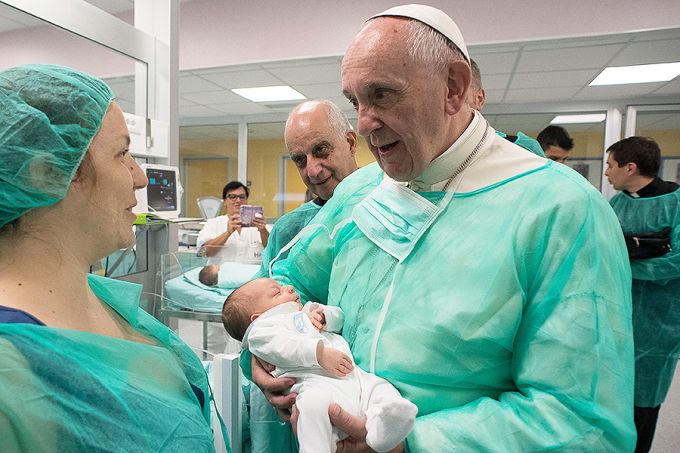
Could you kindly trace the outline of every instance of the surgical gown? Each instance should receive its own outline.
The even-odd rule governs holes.
[[[633,318],[635,353],[635,405],[641,407],[655,407],[663,403],[672,381],[677,361],[680,356],[680,189],[668,194],[646,198],[634,198],[624,193],[617,194],[610,202],[620,221],[624,232],[657,232],[666,227],[672,227],[671,240],[672,251],[661,257],[631,261],[632,276]]]
[[[267,245],[262,255],[262,263],[259,272],[254,278],[265,277],[269,276],[269,263],[276,257],[280,250],[290,242],[295,236],[299,232],[305,227],[318,212],[322,207],[312,200],[300,206],[294,210],[284,215],[278,219],[271,230]]]
[[[418,405],[418,419],[405,444],[408,451],[496,451],[500,452],[555,451],[632,451],[635,443],[632,403],[633,357],[631,333],[630,278],[624,241],[615,215],[599,193],[570,168],[548,162],[536,169],[471,192],[456,194],[422,236],[415,235],[411,251],[398,259],[367,237],[357,223],[357,207],[380,186],[383,174],[376,164],[362,168],[345,179],[290,252],[290,258],[272,265],[277,278],[294,285],[304,300],[316,300],[341,307],[346,315],[343,335],[349,343],[357,365],[390,381],[404,397]],[[384,230],[408,243],[408,225],[382,208],[372,214],[387,224]],[[411,193],[410,197],[421,197],[435,204],[442,202],[443,192]],[[390,244],[396,251],[408,249],[398,242]],[[499,137],[493,146],[512,146]]]
[[[159,345],[154,346],[90,333],[31,324],[0,324],[0,449],[3,453],[18,452],[74,452],[97,451],[156,452],[214,452],[214,444],[210,421],[210,398],[206,374],[196,355],[171,331],[139,307],[140,285],[89,275],[89,285],[96,295],[129,322],[132,327],[154,339]],[[203,406],[197,397],[202,393]]]

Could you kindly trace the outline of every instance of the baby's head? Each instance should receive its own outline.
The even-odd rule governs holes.
[[[274,280],[269,278],[260,278],[251,281],[234,290],[225,301],[222,312],[222,319],[224,327],[232,338],[242,341],[244,335],[249,325],[263,313],[276,306],[289,302],[297,302],[301,308],[300,298],[292,286],[282,286]]]
[[[218,283],[219,265],[215,264],[211,264],[204,267],[200,270],[198,278],[201,283],[207,286],[216,286]]]

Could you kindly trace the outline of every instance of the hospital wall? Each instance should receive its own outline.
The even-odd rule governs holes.
[[[250,184],[251,196],[248,203],[262,205],[268,218],[273,220],[283,213],[289,212],[303,203],[306,189],[294,165],[288,156],[283,138],[278,139],[254,139],[248,141],[248,180]],[[237,139],[207,140],[180,139],[180,163],[183,175],[186,216],[200,216],[195,198],[210,195],[221,197],[222,188],[229,180],[236,179],[238,160]],[[570,159],[594,159],[601,158],[604,141],[603,129],[593,131],[569,131],[575,143]],[[680,158],[680,130],[647,130],[641,132],[654,138],[659,144],[664,158]],[[364,166],[375,161],[362,136],[358,138],[356,158],[359,166]],[[281,162],[285,164],[285,192],[279,193],[279,181]],[[525,131],[527,135],[535,137],[539,131]],[[280,212],[279,200],[283,196],[283,212]]]
[[[263,206],[267,219],[273,219],[296,208],[304,202],[306,189],[295,166],[289,158],[283,138],[278,139],[256,139],[248,141],[248,178],[250,193],[249,203]],[[230,180],[236,179],[238,160],[237,139],[208,140],[180,139],[180,164],[184,188],[185,211],[184,215],[192,217],[200,217],[195,198],[211,195],[221,197],[224,185]],[[356,160],[359,166],[364,166],[374,161],[364,139],[360,136],[357,142]],[[284,167],[285,189],[282,194],[279,190],[280,169],[283,162]],[[283,212],[280,212],[279,201],[283,199]]]

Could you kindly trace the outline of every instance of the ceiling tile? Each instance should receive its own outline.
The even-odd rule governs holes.
[[[648,95],[658,88],[664,85],[664,83],[641,83],[639,84],[616,85],[608,86],[588,86],[583,88],[574,98],[574,100],[597,100],[620,99],[627,99],[633,97]]]
[[[223,87],[221,87],[210,82],[200,77],[191,74],[187,75],[183,75],[181,74],[179,78],[179,94],[185,94],[206,91],[214,91],[219,89]]]
[[[245,115],[266,113],[270,113],[273,111],[266,107],[253,103],[246,103],[242,104],[229,104],[211,105],[210,108],[218,110],[224,114],[233,115]]]
[[[244,88],[264,86],[274,86],[286,84],[265,70],[249,70],[247,71],[237,71],[221,73],[208,74],[203,77],[207,80],[212,82],[223,88],[231,89],[238,88]]]
[[[504,90],[507,88],[510,78],[510,74],[494,74],[486,75],[482,74],[482,83],[485,90]]]
[[[521,54],[517,68],[517,72],[536,72],[550,70],[569,70],[599,68],[604,67],[618,51],[622,49],[623,45],[604,45],[602,46],[592,46],[573,48],[554,49],[548,50],[526,51]]]
[[[197,117],[209,117],[218,116],[222,115],[222,112],[209,107],[201,106],[187,106],[182,108],[180,112],[180,118]]]
[[[330,94],[334,97],[341,95],[342,91],[342,84],[339,82],[335,83],[314,84],[308,85],[296,85],[295,88],[301,93],[310,99],[314,99],[327,98]]]
[[[676,77],[676,78],[662,86],[662,87],[653,92],[653,95],[680,95],[680,77]]]
[[[485,92],[486,98],[485,103],[488,104],[495,103],[499,103],[502,101],[506,91],[505,89],[499,90],[490,90],[485,88]]]
[[[342,60],[342,56],[331,56],[333,57],[306,58],[291,60],[277,61],[261,63],[261,67],[266,69],[281,68],[285,68],[303,66],[318,65],[331,64],[335,63],[340,64]]]
[[[196,75],[202,77],[206,75],[216,74],[220,74],[228,72],[256,71],[263,69],[261,65],[256,63],[251,64],[244,64],[224,66],[219,67],[196,69],[190,70],[191,74]]]
[[[281,68],[273,68],[268,71],[289,85],[298,84],[312,84],[336,82],[341,82],[340,63],[333,63],[331,64],[325,64],[310,66],[305,66]]]
[[[548,102],[561,101],[565,101],[570,99],[581,89],[577,87],[564,87],[562,88],[543,88],[521,89],[516,89],[508,90],[504,101],[510,103]]]
[[[178,104],[180,108],[187,106],[193,106],[197,104],[193,102],[192,101],[180,96],[179,99]]]
[[[554,39],[526,42],[523,46],[524,51],[545,50],[550,50],[566,48],[586,47],[595,45],[599,46],[611,44],[625,44],[632,40],[630,34],[616,34],[610,35],[583,37],[576,37],[564,39]]]
[[[196,93],[186,93],[183,97],[197,104],[210,105],[216,104],[237,103],[248,103],[252,102],[244,98],[235,94],[230,91],[225,89],[222,89],[217,91],[202,92]]]
[[[518,54],[517,52],[510,52],[508,53],[473,54],[471,52],[471,58],[476,61],[479,67],[483,78],[491,74],[510,74],[514,69]]]
[[[675,39],[680,38],[680,28],[672,28],[668,29],[658,30],[653,30],[634,33],[632,35],[632,40],[635,41],[661,40],[670,39]]]
[[[516,73],[513,78],[510,86],[512,89],[533,88],[561,87],[581,87],[591,82],[600,71],[592,68],[588,70],[564,71],[551,71],[528,73]]]
[[[609,64],[609,66],[622,66],[644,64],[674,62],[680,61],[680,39],[671,40],[651,41],[629,43]]]

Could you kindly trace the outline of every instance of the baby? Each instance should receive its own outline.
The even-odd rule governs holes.
[[[260,278],[243,285],[228,297],[223,307],[222,320],[229,335],[242,341],[242,347],[249,349],[252,354],[274,365],[273,376],[298,378],[290,391],[297,393],[296,405],[298,412],[297,433],[301,452],[335,452],[337,442],[347,436],[331,424],[328,414],[328,404],[335,402],[352,414],[366,417],[366,443],[376,452],[387,452],[403,441],[413,427],[417,411],[417,406],[400,396],[399,392],[387,381],[354,366],[349,345],[338,332],[342,329],[343,317],[342,309],[309,302],[303,306],[298,295],[291,286],[282,286],[272,279]]]
[[[199,281],[203,284],[207,286],[217,286],[219,279],[219,274],[220,266],[216,264],[210,264],[203,267],[199,273]]]

